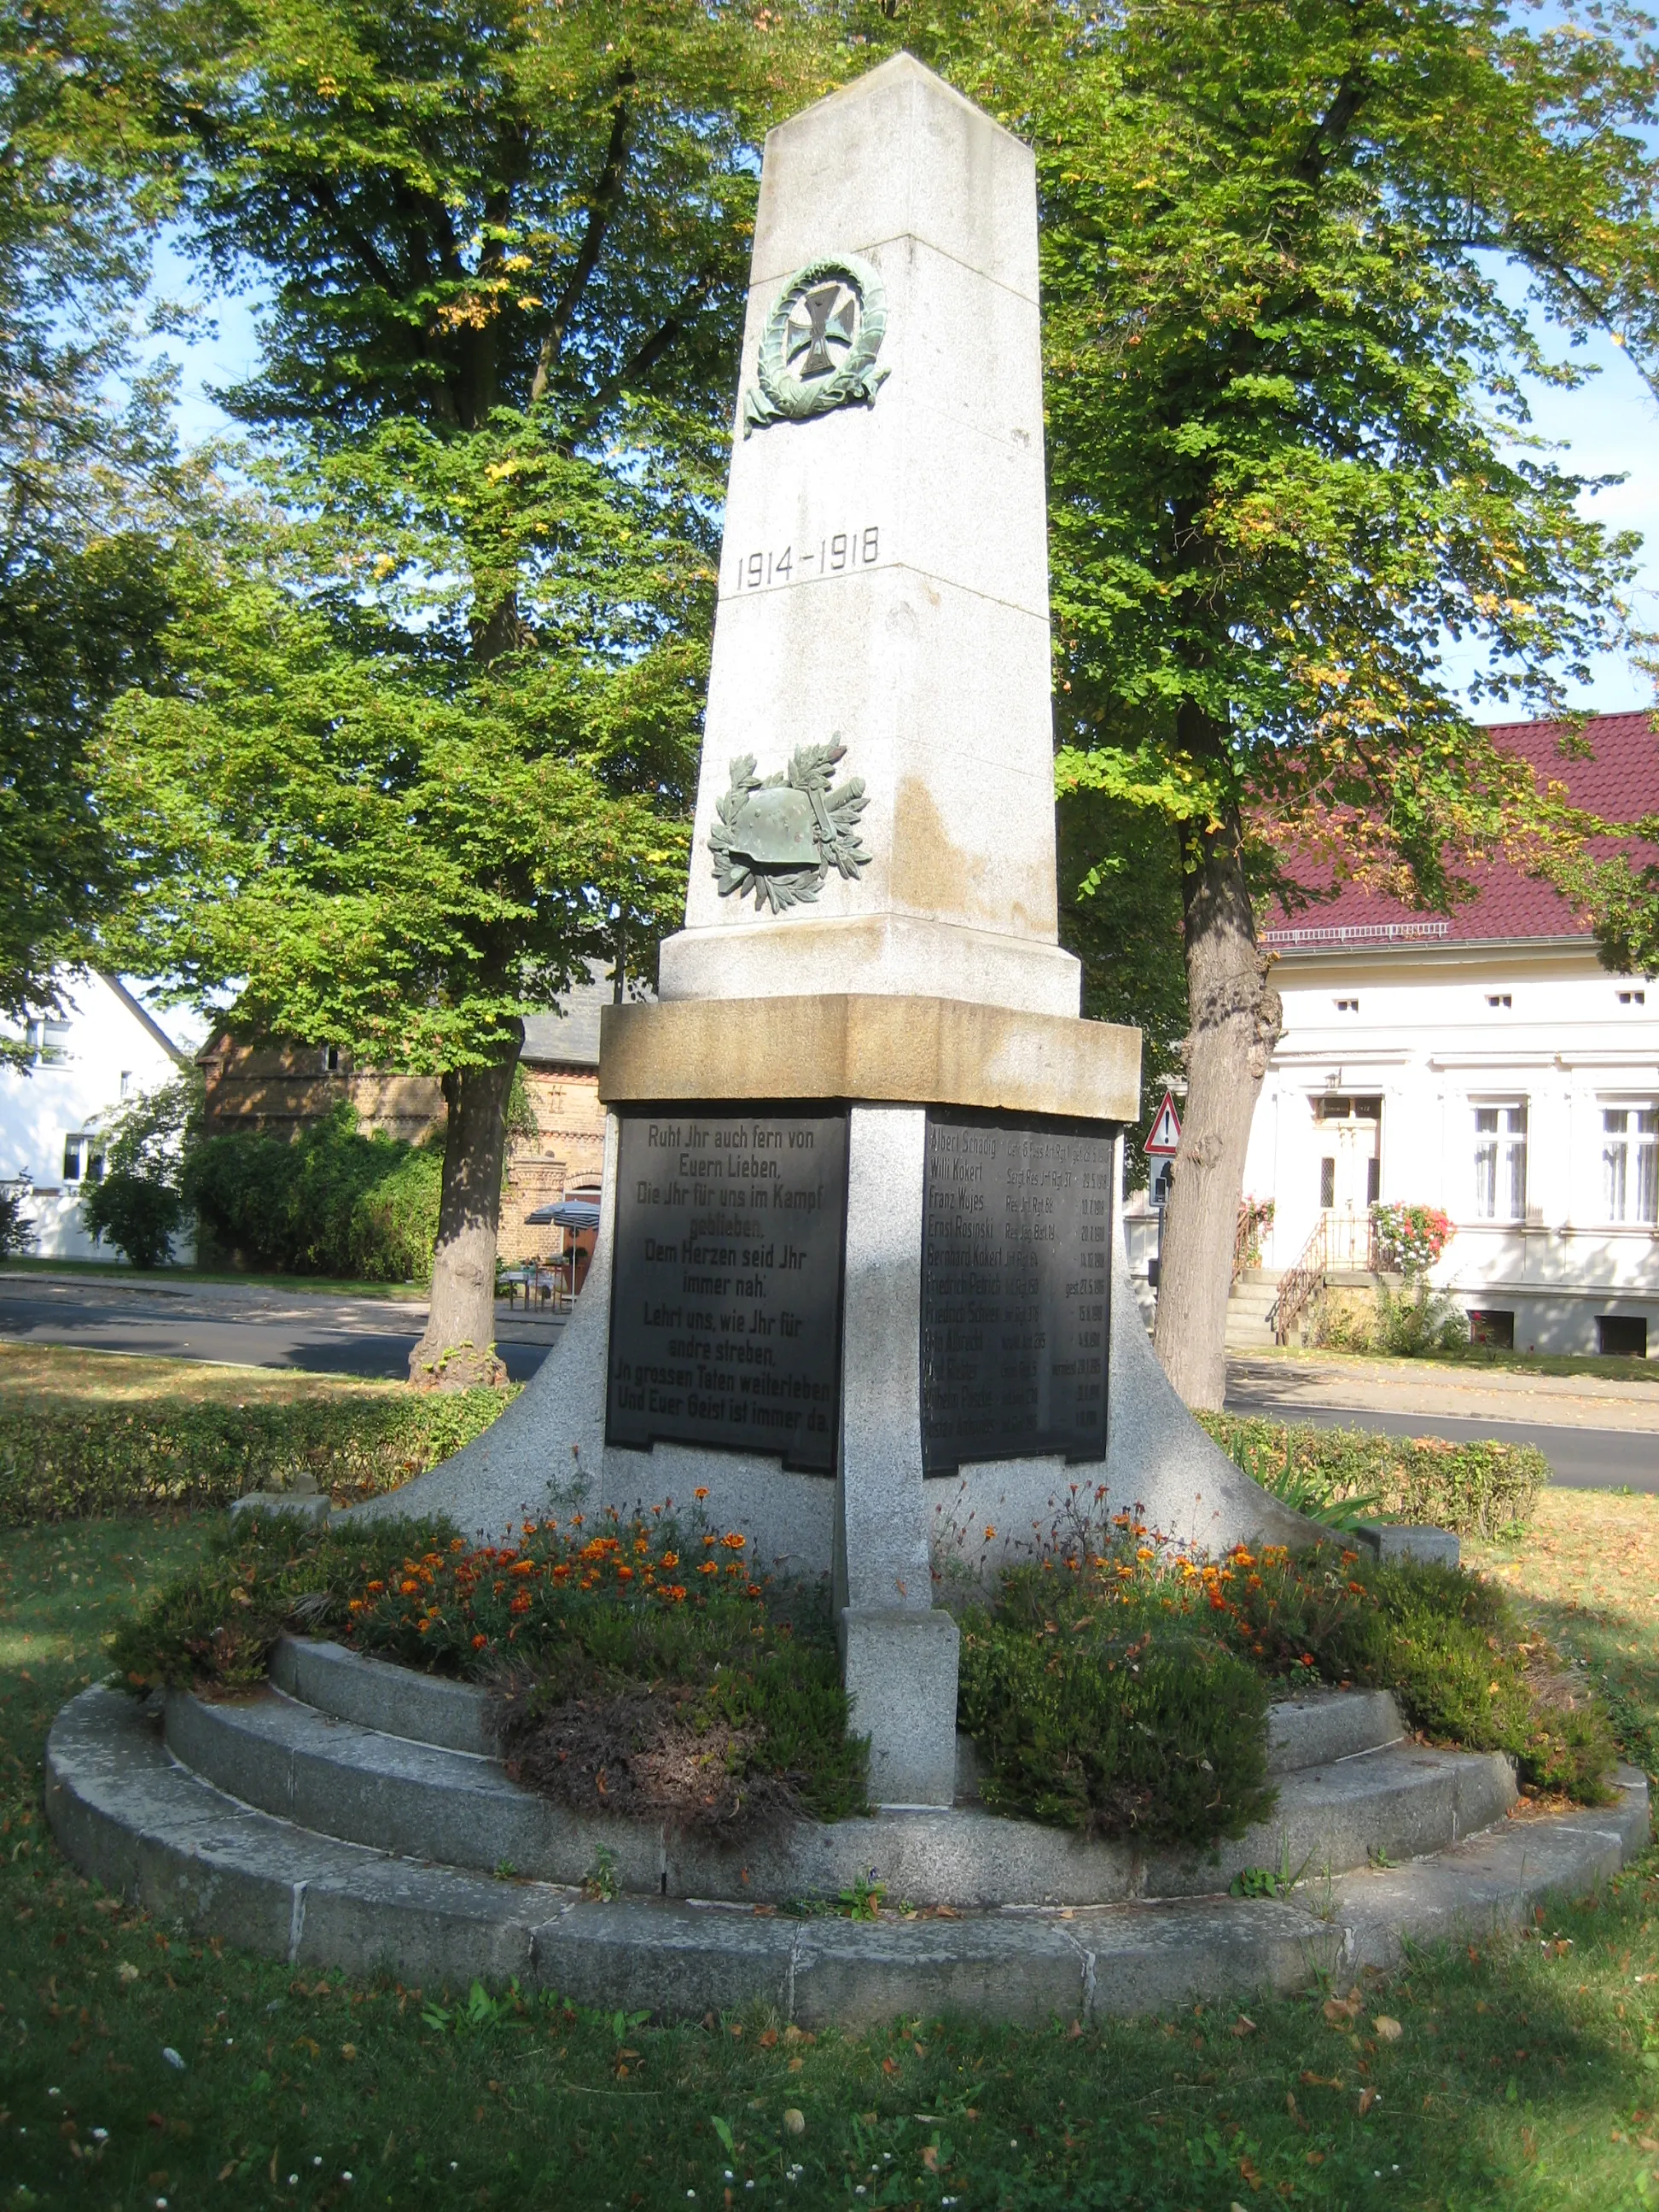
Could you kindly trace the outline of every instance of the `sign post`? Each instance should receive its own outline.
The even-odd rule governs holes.
[[[1149,1159],[1173,1159],[1178,1149],[1182,1129],[1172,1092],[1166,1091],[1151,1131],[1142,1147],[1144,1156]],[[1168,1183],[1154,1176],[1151,1191],[1158,1220],[1158,1249],[1152,1264],[1152,1286],[1158,1289],[1161,1271],[1162,1229]]]

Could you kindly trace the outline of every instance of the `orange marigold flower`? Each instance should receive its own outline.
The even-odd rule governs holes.
[[[418,1583],[413,1579],[405,1579],[399,1585],[401,1594],[410,1596],[417,1593]]]
[[[719,1571],[717,1563],[711,1560],[706,1560],[698,1567],[698,1573],[704,1575],[716,1574]]]
[[[699,1500],[704,1499],[710,1494],[707,1486],[698,1486],[694,1492],[695,1498]]]
[[[509,1571],[511,1575],[520,1577],[532,1577],[538,1571],[537,1563],[533,1560],[521,1559],[516,1562]]]
[[[1145,1562],[1150,1560],[1155,1557],[1154,1551],[1150,1547],[1142,1546],[1137,1548],[1136,1557],[1139,1561]]]
[[[448,1549],[452,1553],[464,1551],[465,1547],[465,1539],[458,1537],[451,1540]]]
[[[378,1593],[385,1589],[385,1583],[383,1580],[376,1579],[369,1581],[365,1588],[371,1593]]]
[[[721,1544],[728,1549],[740,1550],[745,1547],[746,1537],[739,1533],[729,1532],[720,1540]]]
[[[489,1640],[487,1636],[481,1632],[475,1634],[471,1639],[471,1647],[475,1651],[486,1647]]]
[[[984,1529],[982,1540],[988,1542],[995,1538],[996,1530],[994,1525],[987,1524]]]
[[[559,1562],[551,1570],[552,1577],[556,1581],[562,1581],[567,1579],[570,1571],[568,1562]]]
[[[422,1619],[419,1624],[419,1633],[423,1637],[428,1634],[433,1623],[430,1619]]]
[[[624,1564],[618,1566],[617,1571],[618,1581],[625,1583],[633,1580],[635,1571],[632,1567]]]
[[[754,1598],[758,1598],[763,1595],[762,1585],[750,1582],[746,1586],[745,1595]]]
[[[704,1547],[712,1548],[718,1540],[714,1534],[710,1534],[703,1536],[702,1540]]]
[[[512,1600],[509,1610],[512,1614],[521,1614],[531,1609],[532,1600],[527,1593],[521,1593]]]
[[[679,1555],[669,1550],[662,1554],[659,1564],[664,1570],[672,1570],[679,1565]]]
[[[361,1599],[354,1599],[349,1601],[349,1612],[354,1614],[364,1609],[367,1601]]]
[[[1364,1595],[1364,1585],[1359,1581],[1352,1579],[1347,1583],[1347,1587],[1350,1592],[1358,1595]]]

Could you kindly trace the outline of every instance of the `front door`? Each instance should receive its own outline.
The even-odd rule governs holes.
[[[1370,1263],[1370,1209],[1380,1193],[1380,1098],[1327,1096],[1318,1102],[1320,1150],[1320,1208],[1325,1218],[1328,1265],[1364,1270]]]

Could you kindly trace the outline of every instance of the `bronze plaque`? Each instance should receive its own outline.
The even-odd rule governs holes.
[[[779,1455],[792,1468],[833,1474],[838,1436],[842,1271],[847,1183],[847,1115],[763,1111],[627,1114],[621,1122],[607,1393],[606,1441],[643,1449],[661,1440]]]
[[[1113,1136],[1067,1125],[928,1113],[921,1327],[922,1451],[925,1474],[952,1474],[962,1463],[1059,1453],[1074,1462],[1105,1457],[1115,1166]]]

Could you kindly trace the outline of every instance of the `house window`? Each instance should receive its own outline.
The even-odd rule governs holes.
[[[131,1096],[133,1079],[132,1071],[122,1070],[119,1076],[119,1097],[123,1101]]]
[[[37,1018],[29,1021],[27,1026],[27,1042],[29,1050],[38,1063],[47,1065],[61,1064],[69,1059],[68,1042],[71,1025],[67,1021]]]
[[[1618,990],[1617,1000],[1620,1005],[1642,1006],[1645,1004],[1645,991],[1639,988]]]
[[[1526,1187],[1527,1112],[1525,1104],[1479,1106],[1474,1109],[1474,1218],[1512,1221],[1524,1218]]]
[[[1339,1013],[1348,1012],[1358,1012],[1359,1002],[1357,997],[1338,998],[1334,1001],[1335,1009]]]
[[[1472,1343],[1513,1351],[1515,1334],[1515,1312],[1511,1310],[1471,1309],[1468,1315]]]
[[[105,1170],[104,1140],[91,1132],[66,1134],[64,1146],[62,1174],[64,1183],[96,1182],[101,1182]]]
[[[1508,993],[1487,994],[1486,1003],[1489,1008],[1496,1010],[1512,1008],[1512,994]]]
[[[1647,1358],[1647,1322],[1644,1317],[1623,1316],[1601,1316],[1596,1317],[1597,1350],[1599,1355]]]
[[[327,1072],[331,1073],[338,1072],[340,1066],[340,1048],[337,1044],[331,1044],[325,1048],[325,1067]]]
[[[1602,1108],[1602,1159],[1604,1213],[1609,1223],[1659,1223],[1659,1109],[1650,1106]]]
[[[1321,1162],[1320,1205],[1322,1210],[1334,1208],[1335,1202],[1335,1186],[1336,1162],[1334,1157],[1324,1157]]]

